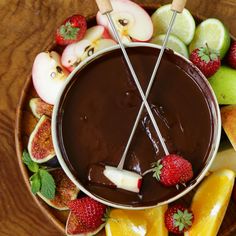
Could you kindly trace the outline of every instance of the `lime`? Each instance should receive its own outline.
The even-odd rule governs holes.
[[[195,23],[194,19],[190,13],[187,9],[184,9],[182,13],[177,15],[174,25],[172,29],[172,34],[176,36],[181,40],[187,45],[191,42],[194,36],[195,30]],[[171,4],[169,4],[161,7],[156,10],[153,14],[151,18],[153,23],[154,28],[154,32],[153,37],[156,37],[157,35],[164,34],[166,33],[173,13],[173,11],[171,11]]]
[[[222,22],[217,19],[211,18],[204,21],[197,27],[194,38],[189,47],[189,51],[191,52],[195,49],[206,45],[206,43],[208,44],[209,48],[210,48],[216,51],[220,54],[220,58],[222,59],[224,57],[230,46],[230,36],[227,29],[225,27]]]
[[[169,38],[167,45],[167,48],[169,48],[182,55],[187,58],[189,57],[187,46],[177,37],[173,35],[170,35]],[[151,43],[157,44],[162,46],[166,35],[164,34],[154,37],[151,41]]]

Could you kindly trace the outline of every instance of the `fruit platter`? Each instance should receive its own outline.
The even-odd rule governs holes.
[[[15,134],[17,154],[22,173],[33,198],[42,210],[64,235],[95,235],[106,236],[131,235],[164,236],[171,235],[230,236],[236,229],[236,189],[234,185],[236,169],[236,42],[226,27],[218,18],[198,19],[185,9],[177,15],[166,46],[157,76],[158,84],[154,83],[150,96],[151,110],[155,117],[169,151],[167,155],[152,126],[152,119],[148,112],[143,112],[131,146],[126,159],[125,169],[117,167],[124,148],[127,140],[139,107],[142,101],[125,64],[116,38],[107,18],[100,9],[97,14],[87,19],[81,15],[73,15],[63,20],[52,36],[55,40],[54,44],[38,53],[33,63],[31,75],[27,79],[18,106]],[[167,37],[169,24],[172,16],[171,4],[139,5],[129,0],[111,0],[112,11],[110,13],[121,40],[124,44],[140,80],[143,89],[147,87],[146,73],[151,75],[156,60]],[[125,76],[127,82],[119,80]],[[155,162],[150,161],[156,155]]]

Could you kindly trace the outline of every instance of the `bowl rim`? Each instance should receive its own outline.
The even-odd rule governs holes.
[[[120,48],[118,44],[110,47],[103,49],[95,53],[91,56],[87,58],[83,61],[71,72],[67,78],[65,83],[60,90],[56,99],[53,110],[52,117],[52,121],[51,128],[53,145],[55,150],[56,155],[61,166],[64,171],[70,180],[83,192],[90,197],[108,206],[122,209],[133,210],[141,210],[163,205],[168,204],[184,196],[200,183],[207,173],[211,165],[214,160],[218,150],[220,142],[221,132],[221,118],[219,106],[215,94],[208,81],[199,69],[189,60],[180,54],[173,51],[174,54],[182,58],[186,62],[191,64],[195,70],[197,70],[203,79],[203,81],[207,86],[212,96],[215,109],[215,113],[217,124],[218,125],[214,125],[215,129],[216,137],[213,136],[210,151],[208,154],[206,163],[201,171],[192,184],[176,195],[166,200],[153,205],[133,206],[117,203],[112,202],[103,198],[100,198],[93,194],[89,191],[83,186],[79,183],[71,172],[63,158],[58,140],[57,125],[57,115],[59,110],[60,104],[62,98],[63,92],[74,76],[79,70],[84,68],[87,64],[98,58],[106,53],[113,51]],[[131,43],[126,43],[125,46],[130,48],[135,47],[146,47],[158,49],[161,49],[161,46],[149,43],[139,42],[133,42]]]

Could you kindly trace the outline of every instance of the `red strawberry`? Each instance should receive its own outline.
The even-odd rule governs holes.
[[[89,197],[84,197],[82,198],[70,201],[68,205],[72,212],[76,215],[83,226],[90,230],[94,230],[98,228],[100,225],[104,223],[104,218],[106,211],[107,207],[104,205]]]
[[[229,50],[228,59],[228,61],[229,65],[233,68],[236,69],[236,41],[234,41],[234,43],[233,41]]]
[[[57,30],[55,40],[56,38],[56,43],[60,45],[65,45],[70,44],[76,42],[80,40],[84,37],[85,34],[87,29],[87,25],[85,17],[80,15],[73,15],[65,20],[62,24]]]
[[[172,186],[177,185],[181,183],[183,184],[189,181],[193,176],[193,172],[191,163],[189,161],[178,155],[172,154],[165,156],[161,159],[152,165],[154,173],[153,176],[164,185],[167,186]]]
[[[219,55],[211,50],[210,50],[208,46],[206,44],[206,47],[196,48],[198,49],[193,50],[190,56],[190,60],[199,68],[204,75],[208,78],[214,74],[215,74],[218,69],[220,68],[221,64],[220,58]]]
[[[179,204],[177,205],[176,203],[176,205],[169,207],[165,213],[165,224],[168,231],[177,234],[181,234],[190,228],[192,224],[194,217],[192,211]]]

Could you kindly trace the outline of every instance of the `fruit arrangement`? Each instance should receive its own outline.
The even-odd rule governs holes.
[[[22,156],[23,161],[31,174],[29,181],[32,193],[38,196],[50,206],[58,210],[69,212],[65,229],[66,235],[94,235],[104,228],[106,236],[127,235],[157,235],[164,236],[171,232],[176,234],[193,235],[217,235],[225,214],[231,195],[236,199],[235,189],[233,190],[236,168],[236,138],[235,134],[236,104],[236,42],[231,42],[230,36],[225,26],[217,19],[207,19],[196,26],[195,20],[189,11],[185,9],[182,14],[177,16],[167,47],[190,59],[202,72],[208,79],[216,95],[221,111],[223,128],[232,145],[231,149],[219,150],[209,174],[196,190],[190,206],[177,203],[169,206],[166,205],[145,210],[134,211],[117,209],[112,209],[84,195],[69,179],[60,167],[56,157],[52,142],[51,131],[51,116],[56,97],[70,72],[86,58],[103,49],[116,44],[110,28],[106,18],[98,12],[96,17],[97,25],[87,28],[87,23],[85,17],[78,15],[69,16],[56,30],[55,35],[56,44],[63,48],[62,54],[56,51],[38,53],[35,59],[32,70],[32,80],[36,93],[29,103],[30,112],[34,117],[34,129],[29,131],[30,134]],[[150,16],[145,10],[135,3],[128,0],[111,0],[114,11],[112,15],[123,42],[148,42],[162,45],[171,15],[170,5],[166,5],[159,8]],[[152,168],[153,174],[164,186],[183,184],[193,177],[191,163],[187,163],[185,159],[174,155],[165,157]],[[170,174],[168,169],[176,169],[175,173]]]

